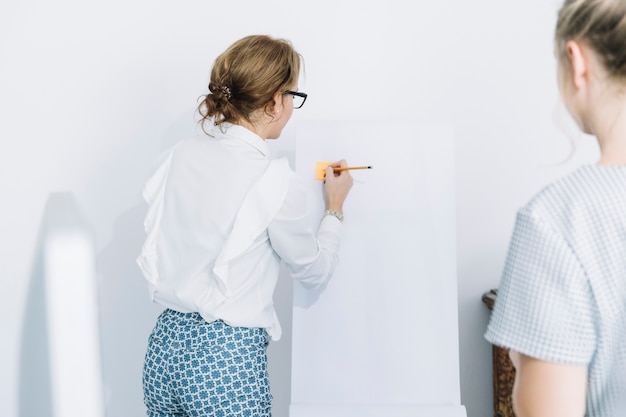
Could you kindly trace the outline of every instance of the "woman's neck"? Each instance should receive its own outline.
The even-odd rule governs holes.
[[[269,117],[263,109],[259,109],[253,113],[250,117],[250,121],[245,120],[241,120],[236,123],[255,133],[264,140],[268,140],[270,128],[270,123],[272,123],[273,119]]]
[[[601,150],[600,165],[626,165],[626,93],[623,91],[603,105],[597,106],[596,111],[596,128],[594,133],[598,141]]]

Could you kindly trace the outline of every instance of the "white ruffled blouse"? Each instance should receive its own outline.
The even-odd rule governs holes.
[[[284,262],[292,276],[306,286],[312,288],[322,286],[331,276],[337,263],[342,224],[333,216],[323,216],[318,231],[312,230],[310,216],[322,214],[308,212],[305,189],[300,179],[290,168],[285,158],[270,160],[268,147],[264,140],[242,126],[227,125],[221,128],[215,127],[209,132],[211,137],[198,137],[181,141],[163,154],[154,173],[145,185],[144,196],[149,208],[144,223],[147,237],[137,261],[148,283],[152,300],[172,309],[183,312],[199,312],[207,322],[220,319],[232,326],[265,328],[275,341],[281,337],[281,328],[273,306],[273,294],[279,272],[280,261]]]

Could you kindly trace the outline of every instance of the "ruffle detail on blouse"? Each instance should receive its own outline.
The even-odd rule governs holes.
[[[141,254],[136,260],[144,276],[152,286],[152,292],[159,281],[159,276],[157,264],[157,253],[156,248],[159,226],[163,213],[163,203],[167,179],[172,158],[175,146],[160,155],[157,161],[158,168],[145,184],[143,191],[144,200],[148,203],[148,210],[144,222],[144,229],[147,236],[142,249]]]
[[[213,271],[218,281],[218,286],[226,298],[234,295],[229,285],[229,264],[243,253],[254,243],[255,239],[265,231],[282,206],[287,195],[290,179],[292,173],[286,157],[270,161],[267,169],[252,187],[246,196],[236,216],[232,231],[216,260]]]

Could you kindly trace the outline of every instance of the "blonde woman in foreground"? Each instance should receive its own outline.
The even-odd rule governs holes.
[[[626,0],[566,0],[559,11],[555,37],[559,86],[564,104],[582,131],[596,137],[601,151],[600,160],[595,164],[583,166],[546,187],[519,210],[495,306],[485,337],[490,342],[508,349],[517,373],[512,396],[516,417],[619,417],[626,416],[626,259]]]

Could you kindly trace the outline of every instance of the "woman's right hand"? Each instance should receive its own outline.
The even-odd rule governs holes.
[[[348,166],[346,160],[341,160],[332,164],[326,168],[325,185],[326,207],[329,210],[335,210],[342,213],[343,209],[343,204],[353,184],[353,178],[348,170],[336,172],[335,173],[334,168]]]

